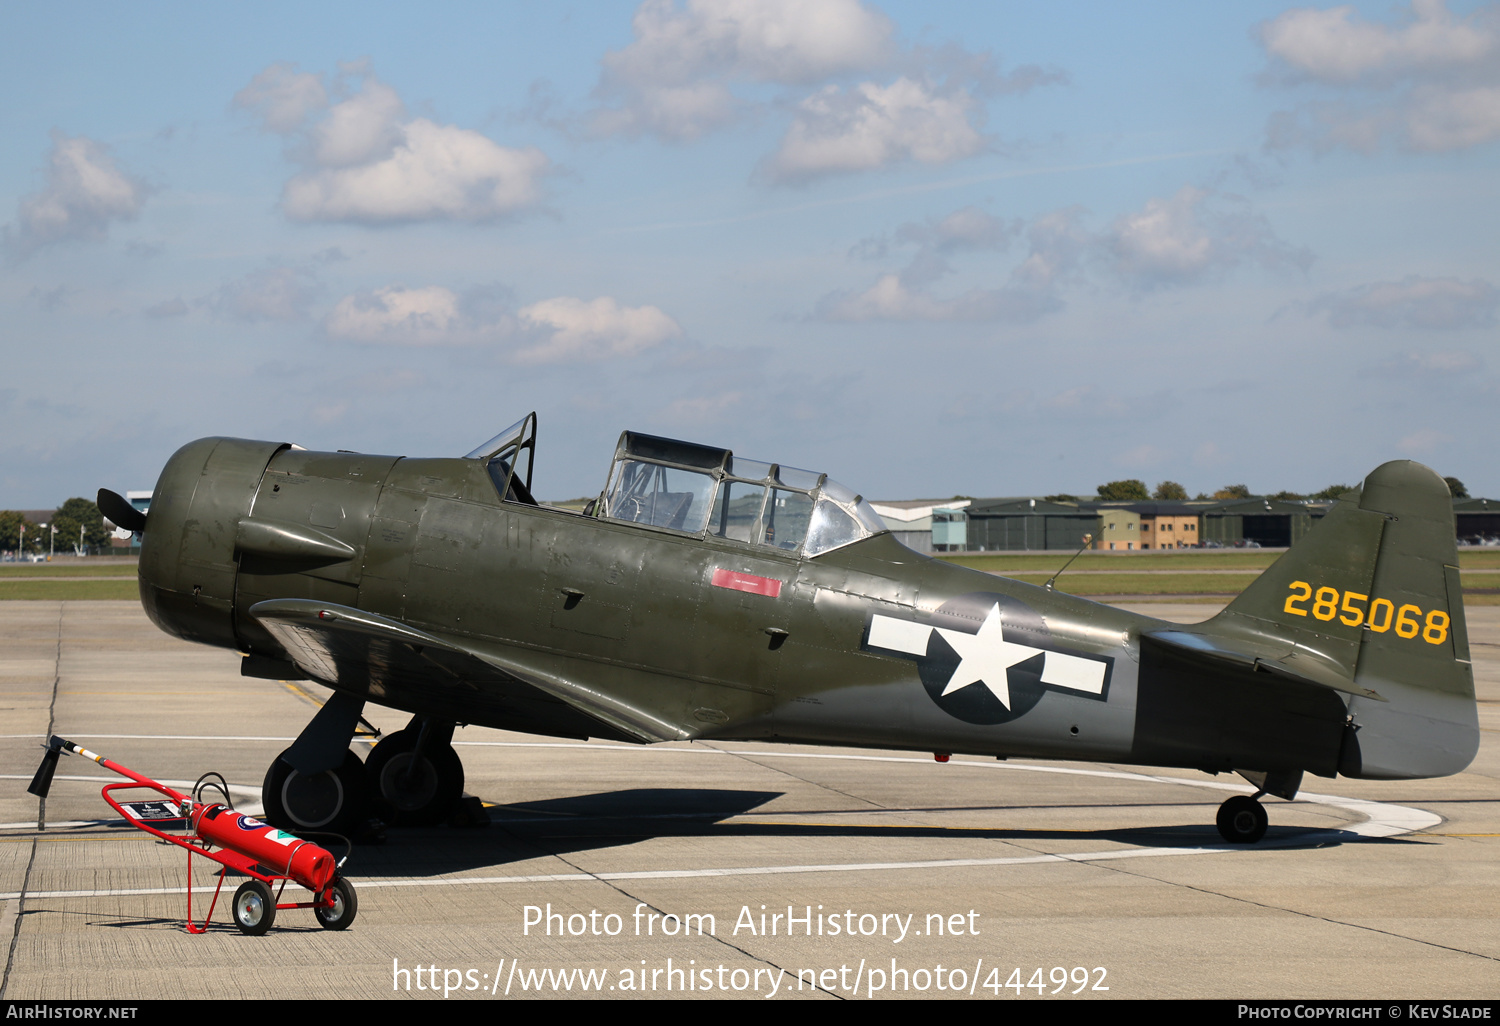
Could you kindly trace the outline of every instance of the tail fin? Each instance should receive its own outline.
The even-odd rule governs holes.
[[[1459,576],[1451,497],[1447,485],[1434,471],[1411,461],[1394,461],[1373,470],[1360,490],[1346,494],[1320,523],[1206,626],[1227,644],[1240,637],[1263,649],[1269,635],[1290,650],[1277,663],[1349,694],[1349,724],[1340,758],[1339,773],[1355,777],[1395,779],[1449,775],[1467,767],[1478,748],[1477,710]]]

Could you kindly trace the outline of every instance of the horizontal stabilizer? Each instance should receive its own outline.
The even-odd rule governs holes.
[[[1272,673],[1293,680],[1379,701],[1386,701],[1377,692],[1353,682],[1315,653],[1296,650],[1268,638],[1259,644],[1256,639],[1236,638],[1232,644],[1214,636],[1179,630],[1163,630],[1144,634],[1143,638],[1176,651],[1180,654],[1237,669]]]

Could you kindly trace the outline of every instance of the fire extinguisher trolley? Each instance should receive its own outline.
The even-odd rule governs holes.
[[[223,805],[201,802],[55,735],[50,738],[44,758],[28,791],[45,799],[60,754],[81,755],[129,779],[103,786],[101,796],[131,825],[188,851],[188,933],[205,933],[227,874],[231,869],[251,877],[237,888],[232,901],[232,916],[237,927],[247,935],[262,935],[272,926],[279,909],[311,908],[320,927],[342,931],[354,921],[358,907],[354,887],[338,873],[341,864],[326,849]],[[196,853],[223,866],[210,908],[201,925],[193,923],[191,860]],[[145,788],[160,794],[167,802],[119,802],[111,792]],[[282,903],[279,899],[289,879],[312,892],[312,901]],[[158,827],[181,821],[187,833],[175,836]]]

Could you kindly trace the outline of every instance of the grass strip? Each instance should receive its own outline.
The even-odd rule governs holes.
[[[133,578],[117,580],[93,580],[71,581],[64,579],[52,580],[6,581],[0,578],[0,600],[139,600],[138,582]]]
[[[53,577],[57,578],[80,577],[136,577],[137,565],[133,563],[124,564],[110,563],[96,565],[85,562],[71,562],[66,564],[32,563],[12,563],[0,564],[0,581],[14,577]]]

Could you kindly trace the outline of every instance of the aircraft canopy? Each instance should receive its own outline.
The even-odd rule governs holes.
[[[880,518],[863,498],[820,473],[736,457],[732,451],[627,431],[621,435],[598,516],[816,556],[886,530]]]
[[[620,436],[606,489],[591,515],[815,556],[887,530],[885,524],[863,498],[823,474],[734,456],[730,450],[627,431]],[[484,460],[500,494],[508,501],[535,504],[530,488],[537,418],[534,412],[467,454],[466,458]]]

